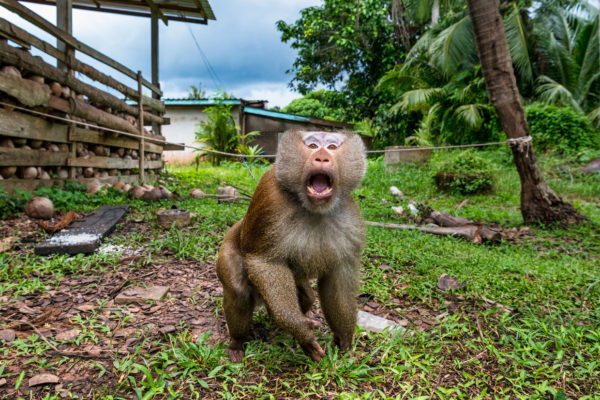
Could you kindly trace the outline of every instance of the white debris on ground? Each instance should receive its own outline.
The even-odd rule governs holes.
[[[403,330],[405,329],[393,321],[359,310],[357,316],[357,325],[367,330],[374,332],[380,332],[387,328],[391,331],[398,330]]]
[[[390,194],[398,197],[403,198],[404,196],[403,192],[399,190],[399,188],[395,186],[391,186],[389,190]]]
[[[100,235],[96,234],[84,233],[71,233],[63,231],[61,234],[54,236],[47,240],[47,242],[52,244],[67,245],[72,245],[82,243],[87,243],[96,241],[100,239]]]
[[[143,248],[133,249],[129,247],[124,245],[120,245],[110,244],[107,243],[102,245],[97,251],[101,254],[121,253],[128,256],[131,255],[135,255],[140,254],[143,250]]]

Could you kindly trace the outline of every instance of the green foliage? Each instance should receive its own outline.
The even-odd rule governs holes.
[[[46,187],[42,187],[38,188],[35,194],[41,196],[49,198],[53,203],[55,209],[72,210],[77,207],[77,205],[87,202],[89,198],[87,194],[87,188],[84,183],[67,180],[65,184],[64,189],[56,186],[50,188]]]
[[[206,149],[232,153],[236,152],[238,141],[238,131],[231,113],[231,106],[223,103],[217,103],[216,105],[206,108],[207,120],[202,122],[196,126],[195,134],[197,142],[202,143],[206,145]],[[196,150],[201,154],[208,154],[213,165],[219,165],[221,161],[225,156],[213,153],[208,153],[201,150]]]
[[[582,150],[588,148],[596,148],[600,147],[600,132],[593,129],[585,116],[569,107],[560,107],[535,103],[525,107],[526,118],[530,128],[530,133],[534,140],[536,148],[543,151],[553,149],[563,152],[569,152]]]
[[[353,0],[326,0],[322,5],[310,7],[301,10],[301,17],[293,23],[277,21],[277,28],[282,34],[281,38],[283,42],[290,42],[291,48],[297,51],[297,57],[289,71],[294,76],[290,85],[305,95],[320,85],[332,90],[338,90],[342,95],[347,121],[372,117],[379,104],[387,102],[385,98],[375,91],[375,85],[384,72],[390,69],[404,57],[409,46],[402,38],[400,31],[406,32],[396,14],[391,20],[392,10],[392,0],[381,1],[371,0],[357,2]],[[415,38],[420,29],[410,30],[410,37]]]
[[[493,183],[493,168],[490,162],[471,151],[464,151],[451,160],[440,164],[435,172],[434,177],[436,184],[440,189],[453,191],[462,194],[472,194],[485,192],[491,190]]]
[[[287,106],[283,108],[282,112],[298,115],[315,118],[344,121],[345,115],[343,108],[341,108],[341,104],[344,100],[339,93],[323,89],[309,92],[304,97],[292,100]]]
[[[190,86],[189,91],[187,98],[188,99],[205,99],[206,97],[206,90],[203,88],[201,82],[198,86],[192,85]]]
[[[13,216],[17,214],[23,210],[26,203],[31,196],[31,194],[17,189],[15,194],[8,194],[4,189],[4,187],[0,185],[0,218],[5,219]]]

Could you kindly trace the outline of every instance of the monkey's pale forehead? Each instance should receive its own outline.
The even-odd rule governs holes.
[[[312,131],[302,133],[302,138],[305,143],[310,142],[316,142],[322,144],[326,143],[329,144],[335,144],[339,146],[342,142],[343,143],[346,137],[344,134],[340,133],[333,132],[313,131]]]

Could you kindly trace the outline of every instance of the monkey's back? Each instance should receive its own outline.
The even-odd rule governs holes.
[[[255,254],[267,255],[270,260],[287,264],[298,279],[318,278],[333,268],[357,268],[356,262],[364,241],[364,224],[358,207],[351,196],[346,196],[339,199],[339,205],[332,213],[318,214],[310,212],[302,207],[299,200],[292,194],[283,190],[275,178],[273,167],[263,177],[259,183],[251,201],[247,212],[241,223],[239,247],[243,256]]]

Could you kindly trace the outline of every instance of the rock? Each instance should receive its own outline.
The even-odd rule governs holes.
[[[458,289],[462,288],[466,286],[467,282],[466,280],[461,283],[460,284],[457,278],[456,278],[443,273],[440,277],[437,284],[438,288],[445,291],[450,290]]]
[[[60,380],[58,376],[51,374],[45,373],[41,373],[43,374],[38,374],[29,379],[28,384],[29,387],[32,387],[47,384],[55,384],[59,383]]]
[[[148,288],[138,287],[134,287],[128,288],[121,292],[114,300],[116,305],[117,304],[140,303],[141,304],[145,303],[147,300],[160,301],[165,294],[169,291],[169,286],[153,286]]]
[[[236,201],[240,197],[239,194],[238,190],[231,186],[227,186],[225,187],[219,187],[218,190],[218,202],[230,202],[232,203]]]
[[[403,198],[404,196],[403,192],[399,190],[396,186],[391,186],[389,190],[390,194],[398,197]]]
[[[395,214],[399,215],[403,215],[404,213],[404,208],[402,206],[398,206],[396,207],[392,207],[392,209],[395,213]]]
[[[367,330],[374,332],[380,332],[387,328],[391,330],[402,329],[399,325],[392,321],[363,311],[358,311],[357,320],[357,325]]]
[[[206,194],[200,189],[192,189],[190,193],[190,197],[195,198],[202,198],[206,197]]]
[[[176,327],[173,325],[167,325],[165,326],[160,328],[159,330],[162,334],[166,334],[171,333],[176,331]]]
[[[1,378],[0,381],[0,387],[4,386],[7,382],[5,378]]]
[[[5,330],[0,330],[0,341],[9,342],[11,342],[15,340],[16,336],[15,331],[11,329],[3,329]]]
[[[52,201],[47,198],[39,196],[34,196],[25,206],[25,212],[30,218],[44,219],[46,220],[52,218],[53,212],[53,205]]]

